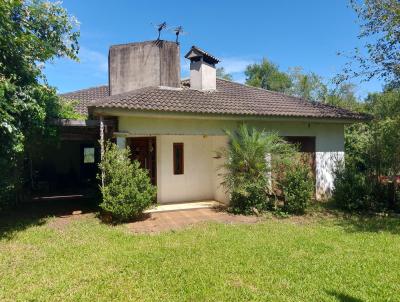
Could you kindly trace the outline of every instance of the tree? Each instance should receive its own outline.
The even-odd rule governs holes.
[[[327,104],[354,111],[363,111],[363,106],[358,100],[355,94],[355,90],[356,86],[354,84],[342,82],[337,85],[333,88],[328,90],[325,96],[322,101]]]
[[[54,3],[49,1],[39,0],[26,1],[18,0],[7,0],[0,3],[0,47],[2,55],[0,57],[0,74],[14,83],[19,85],[36,84],[39,77],[43,77],[41,67],[43,63],[56,57],[68,57],[77,60],[79,32],[74,30],[77,21],[72,17],[68,15],[67,11],[60,6],[58,2]]]
[[[289,70],[289,75],[291,79],[292,85],[288,92],[292,95],[303,98],[307,100],[316,101],[320,101],[324,99],[327,93],[327,86],[322,82],[322,78],[313,72],[307,73],[303,73],[303,69],[300,67],[294,67]]]
[[[364,110],[370,114],[372,118],[371,122],[352,125],[346,128],[345,137],[346,166],[337,171],[337,186],[335,190],[335,200],[344,207],[348,209],[381,210],[387,208],[398,209],[400,198],[399,190],[396,179],[400,172],[400,90],[391,90],[380,93],[370,94],[365,101]]]
[[[217,68],[216,72],[216,76],[219,78],[221,78],[229,81],[233,81],[233,78],[231,74],[227,73],[226,72],[224,68],[225,67],[219,67],[221,68]]]
[[[246,84],[252,86],[259,87],[270,90],[274,91],[283,92],[287,91],[292,85],[290,77],[284,72],[279,71],[279,67],[271,62],[264,58],[260,63],[256,63],[248,66],[245,71],[246,79]]]
[[[378,94],[376,93],[369,95],[366,101],[366,106],[368,110],[374,117],[370,127],[370,130],[372,134],[371,141],[367,150],[369,150],[369,159],[371,162],[374,173],[376,176],[383,175],[393,177],[400,174],[400,90],[393,90]]]
[[[351,77],[360,77],[366,81],[374,77],[379,77],[383,79],[392,87],[400,87],[400,2],[397,0],[364,0],[361,4],[359,0],[350,0],[350,4],[357,14],[360,25],[360,30],[359,39],[366,41],[364,45],[364,51],[356,48],[350,57],[350,61],[345,67],[343,75],[338,76],[337,80],[340,81],[346,80]]]
[[[68,57],[72,59],[77,59],[78,45],[77,41],[79,34],[75,29],[75,20],[57,3],[39,0],[26,1],[18,0],[0,1],[0,146],[0,209],[13,197],[14,201],[19,199],[26,180],[23,176],[26,168],[26,162],[39,147],[43,146],[44,138],[54,137],[55,130],[49,123],[51,118],[61,117],[63,111],[55,90],[42,82],[46,83],[41,67],[45,62],[57,57]]]

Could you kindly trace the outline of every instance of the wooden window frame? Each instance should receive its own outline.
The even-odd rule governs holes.
[[[173,143],[173,174],[176,175],[183,175],[184,173],[184,143]],[[176,152],[179,148],[180,149],[181,155],[179,163],[181,168],[180,170],[177,169]]]

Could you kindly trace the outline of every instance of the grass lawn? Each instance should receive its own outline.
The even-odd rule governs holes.
[[[327,219],[311,218],[267,219],[263,222],[250,225],[227,225],[215,223],[201,224],[182,231],[163,233],[159,235],[133,235],[123,226],[114,227],[102,224],[93,216],[88,216],[54,227],[54,220],[60,218],[49,218],[32,221],[21,220],[12,226],[0,223],[0,301],[126,301],[130,300],[149,301],[304,301],[400,301],[400,219],[386,218],[332,218]]]

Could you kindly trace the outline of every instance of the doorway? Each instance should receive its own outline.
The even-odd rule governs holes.
[[[140,164],[141,168],[148,170],[152,185],[156,185],[156,137],[135,137],[128,139],[128,145],[131,151],[131,156],[133,160],[137,160]]]

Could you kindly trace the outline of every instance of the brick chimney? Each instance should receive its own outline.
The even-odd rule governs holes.
[[[193,45],[190,51],[184,57],[190,60],[190,87],[193,89],[211,91],[216,89],[216,69],[215,65],[220,62],[218,59],[204,51]]]
[[[159,40],[154,41],[141,42],[118,45],[111,46],[109,50],[109,79],[110,95],[114,95],[149,86],[159,86],[180,87],[180,56],[179,45],[174,42]]]

